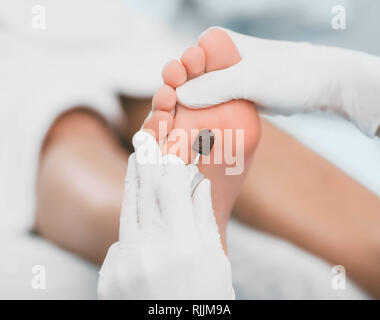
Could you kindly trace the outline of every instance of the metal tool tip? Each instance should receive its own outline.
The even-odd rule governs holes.
[[[211,130],[207,129],[202,129],[199,133],[193,144],[192,149],[198,153],[204,155],[208,155],[210,154],[212,149],[215,142],[215,135]]]

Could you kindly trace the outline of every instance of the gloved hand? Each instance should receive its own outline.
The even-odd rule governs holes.
[[[132,138],[135,151],[129,158],[120,222],[119,241],[111,246],[99,274],[98,297],[104,299],[234,299],[230,263],[223,250],[213,212],[209,179],[203,180],[191,198],[189,170],[181,159],[175,156],[162,157],[159,147],[153,137],[146,132],[140,131]]]
[[[363,131],[370,136],[374,135],[380,123],[380,58],[363,53],[334,47],[320,46],[311,44],[261,39],[236,33],[223,28],[228,33],[239,51],[242,59],[238,64],[223,70],[207,73],[186,83],[177,89],[177,98],[180,103],[190,108],[201,108],[211,106],[234,99],[245,99],[255,102],[262,113],[290,115],[296,113],[317,110],[330,110],[345,116],[353,122]]]

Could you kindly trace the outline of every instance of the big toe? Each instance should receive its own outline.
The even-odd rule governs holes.
[[[223,30],[219,28],[210,28],[199,38],[198,45],[204,50],[206,57],[206,72],[218,70],[226,68],[238,63],[242,59],[237,48],[228,34]]]

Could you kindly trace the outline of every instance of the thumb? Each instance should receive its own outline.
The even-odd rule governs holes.
[[[192,80],[190,80],[176,89],[177,99],[180,104],[193,109],[197,109],[209,107],[235,99],[244,98],[244,85],[240,85],[244,82],[243,64],[242,61],[231,67],[221,70],[210,72]]]

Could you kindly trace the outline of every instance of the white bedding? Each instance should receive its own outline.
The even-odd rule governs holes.
[[[1,42],[0,59],[0,222],[0,298],[45,299],[96,299],[97,267],[69,253],[30,233],[33,220],[34,205],[33,188],[37,159],[37,150],[47,126],[57,114],[67,106],[80,103],[91,104],[111,120],[117,113],[117,104],[114,93],[120,91],[137,95],[150,95],[160,82],[160,69],[165,61],[178,54],[185,41],[176,39],[163,26],[154,28],[156,33],[152,34],[144,21],[139,19],[139,36],[148,38],[153,42],[141,41],[133,37],[134,30],[128,30],[131,17],[117,0],[65,1],[55,7],[44,1],[10,1],[2,1],[0,8],[0,38]],[[350,283],[344,291],[331,290],[331,268],[328,264],[282,240],[274,238],[232,222],[229,227],[228,239],[236,289],[238,298],[366,298],[365,294]],[[380,196],[380,181],[374,173],[380,172],[380,141],[365,138],[351,125],[338,118],[318,114],[298,116],[287,119],[280,117],[270,119],[347,172]],[[53,17],[70,17],[70,7],[75,1],[76,11],[91,7],[93,12],[100,11],[86,25],[108,17],[112,30],[104,30],[103,24],[96,29],[78,27],[82,24],[80,16],[72,19],[62,29]],[[30,8],[34,3],[46,5],[50,13],[49,20],[52,25],[43,34],[29,28]],[[44,265],[46,269],[46,290],[34,290],[31,285],[33,265]],[[102,6],[119,14],[113,15],[103,14]],[[50,113],[40,113],[44,108],[52,109]],[[104,38],[108,40],[102,44],[98,40]],[[107,38],[107,33],[114,35],[112,39]]]
[[[0,192],[0,213],[0,298],[5,299],[17,298],[26,299],[95,299],[98,267],[51,244],[47,241],[29,232],[33,214],[31,208],[26,205],[34,202],[23,195],[14,195],[5,199],[5,193]],[[229,227],[228,234],[229,250],[233,268],[233,275],[238,298],[245,299],[255,298],[259,299],[270,298],[287,299],[291,298],[326,299],[342,298],[355,299],[368,298],[365,294],[349,282],[345,291],[336,291],[331,288],[331,265],[284,241],[261,233],[232,221]],[[376,144],[363,139],[364,142],[355,157],[355,164],[368,163],[371,156],[379,157],[380,148],[375,148]],[[330,147],[334,152],[322,151],[337,160],[351,150],[352,136],[356,135],[356,129],[350,128],[346,135],[342,135],[341,144],[346,141],[346,145],[339,148]],[[46,269],[46,290],[34,290],[31,285],[33,276],[31,268],[35,265],[44,265]],[[370,177],[372,170],[379,170],[379,162],[373,163],[372,167],[367,166],[361,167],[363,181],[367,180],[367,185],[379,194],[380,189],[376,185],[375,179]],[[7,158],[3,148],[0,167],[4,169]],[[348,170],[350,159],[340,162],[342,167]],[[8,188],[2,179],[0,185],[3,191]],[[345,126],[341,123],[332,121],[329,125]],[[305,130],[299,130],[307,136],[313,134]],[[318,140],[323,146],[329,146],[326,141]],[[4,137],[7,132],[0,129],[0,136]],[[324,131],[324,125],[320,124],[317,128]],[[7,165],[13,166],[10,158]]]

